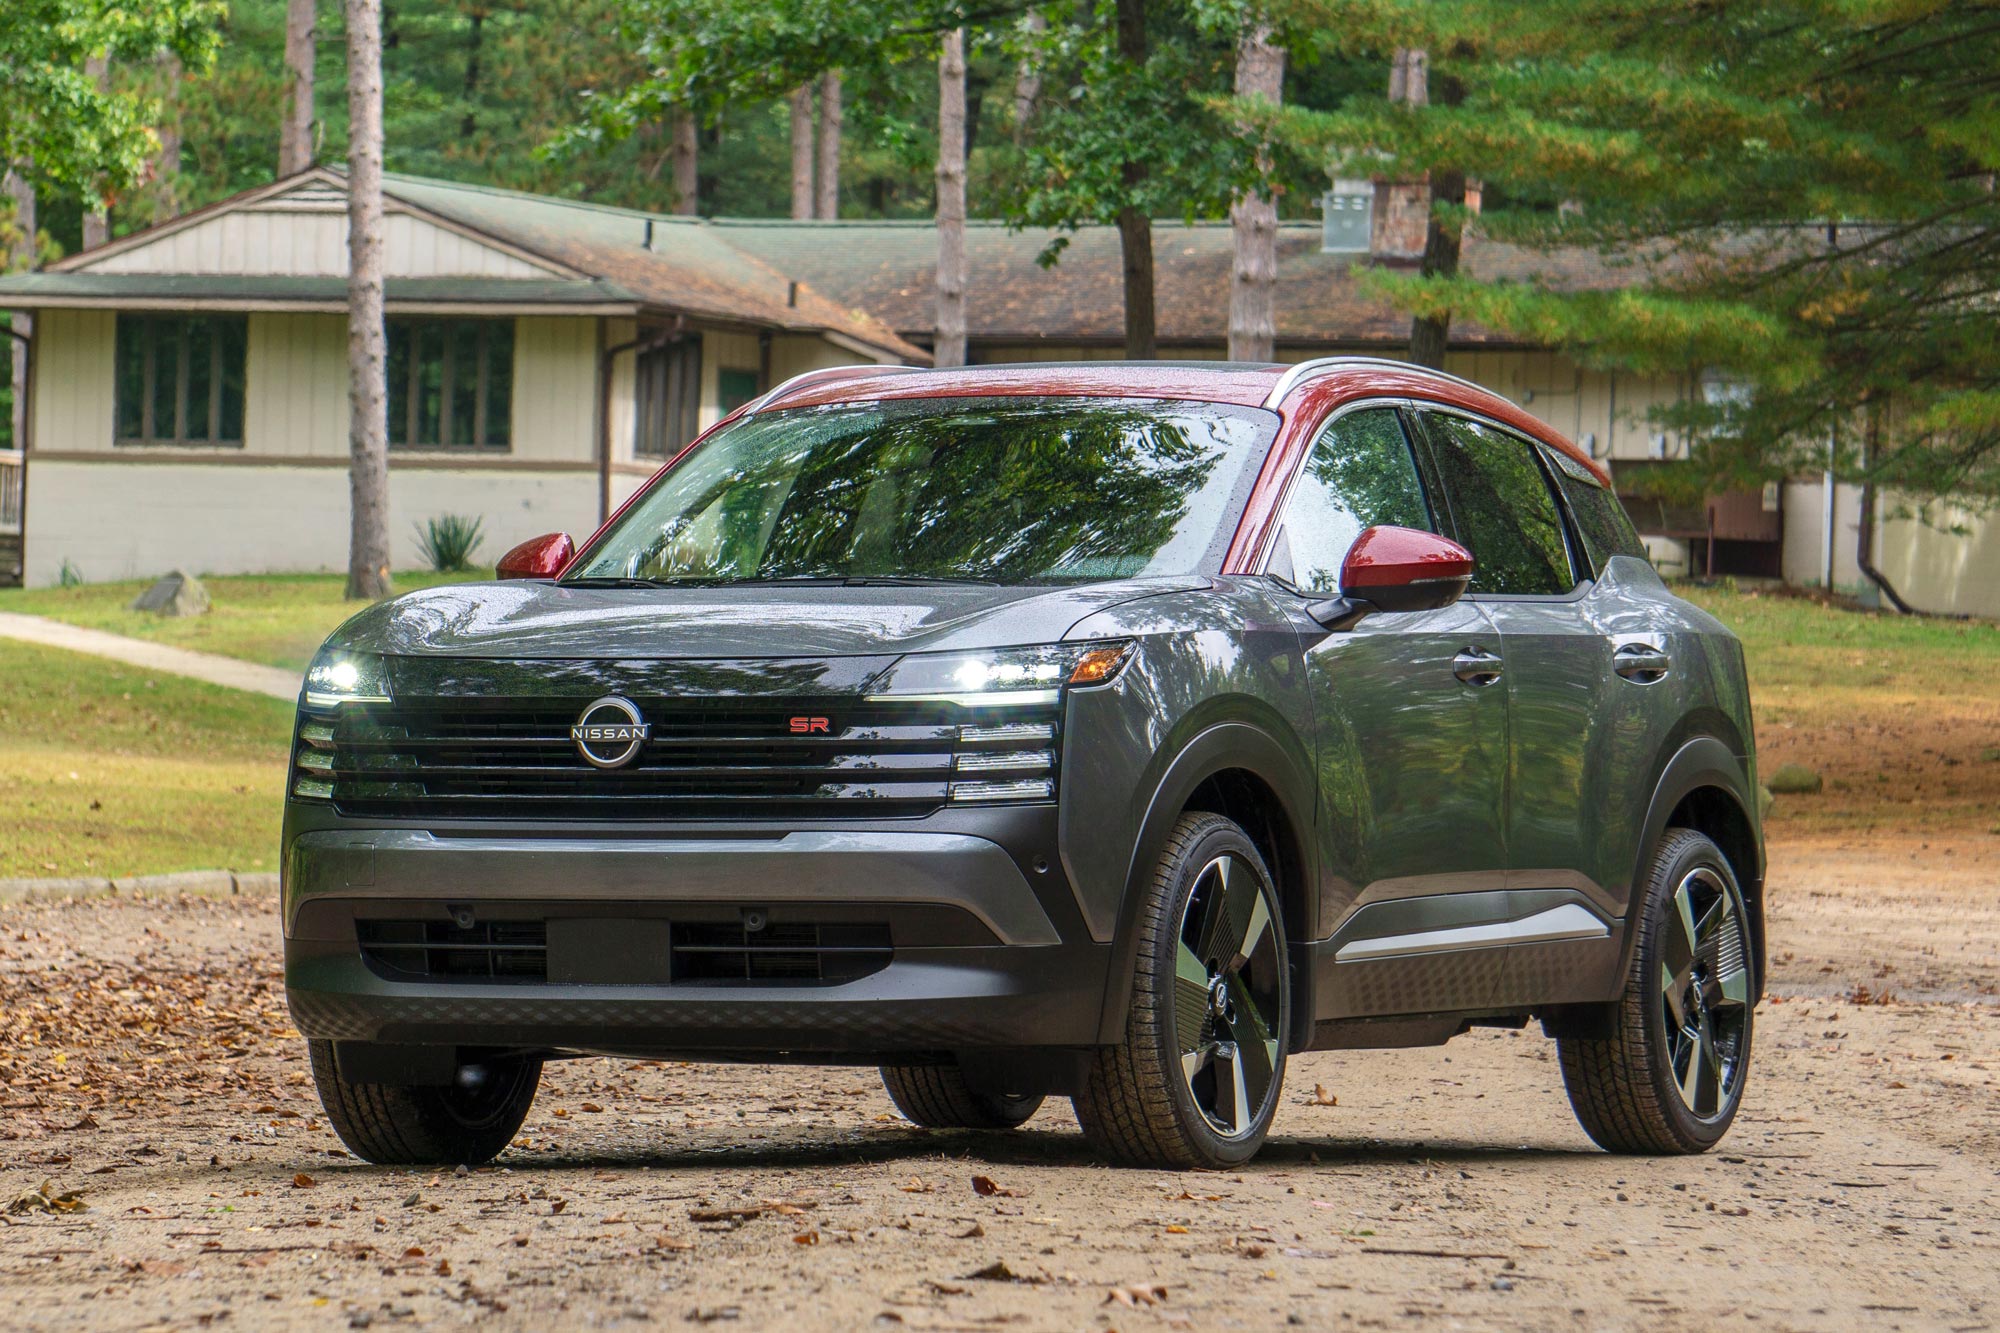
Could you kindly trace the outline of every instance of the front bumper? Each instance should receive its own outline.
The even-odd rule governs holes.
[[[1051,862],[964,828],[744,830],[651,836],[518,835],[492,829],[445,836],[420,828],[350,828],[335,824],[295,831],[287,844],[283,898],[287,988],[295,1023],[308,1038],[399,1044],[524,1047],[637,1055],[866,1061],[943,1052],[1094,1044],[1098,1042],[1110,948],[1091,942],[1069,906],[1075,899],[1057,873],[1024,874],[1022,856],[1037,867]],[[666,969],[638,984],[567,980],[411,979],[386,973],[362,952],[355,923],[390,918],[445,921],[457,910],[485,920],[596,923],[600,940],[626,922],[635,934],[689,920],[726,921],[752,908],[775,925],[813,921],[876,922],[890,929],[893,953],[881,970],[840,983],[677,983]]]

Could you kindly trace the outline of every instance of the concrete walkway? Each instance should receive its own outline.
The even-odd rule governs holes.
[[[37,616],[0,612],[0,637],[102,657],[147,670],[186,677],[288,701],[296,700],[301,690],[302,676],[287,670],[81,627]]]

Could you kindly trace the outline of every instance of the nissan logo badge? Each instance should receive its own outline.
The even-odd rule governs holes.
[[[650,734],[650,728],[634,704],[621,697],[612,696],[599,699],[588,706],[569,731],[580,755],[590,764],[601,769],[619,768],[632,762],[639,754]]]

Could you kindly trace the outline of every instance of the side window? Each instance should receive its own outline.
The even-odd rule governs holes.
[[[1619,555],[1646,559],[1645,549],[1630,520],[1614,494],[1602,486],[1579,462],[1559,452],[1544,451],[1551,463],[1594,573],[1601,574],[1609,558]]]
[[[1555,595],[1568,592],[1574,585],[1562,519],[1534,446],[1507,432],[1447,412],[1424,413],[1439,473],[1460,538],[1476,559],[1470,592],[1509,595]]]
[[[1345,414],[1322,430],[1289,497],[1271,561],[1271,570],[1308,592],[1337,593],[1341,566],[1356,537],[1367,527],[1384,524],[1435,530],[1399,413],[1394,408],[1369,408]]]

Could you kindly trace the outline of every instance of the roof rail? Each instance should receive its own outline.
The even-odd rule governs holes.
[[[822,383],[888,372],[915,371],[925,368],[900,364],[864,363],[819,368],[800,373],[782,382],[751,403],[743,414],[747,416],[769,409],[783,399],[800,390]]]
[[[1458,376],[1410,362],[1381,357],[1342,355],[1311,359],[1292,365],[1281,375],[1267,395],[1262,406],[1268,409],[1276,408],[1290,392],[1304,382],[1339,369],[1366,366],[1386,367],[1431,375],[1472,388],[1484,390],[1484,386]]]

